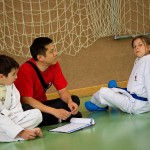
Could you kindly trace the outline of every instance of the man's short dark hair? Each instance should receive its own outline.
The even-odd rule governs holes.
[[[13,68],[16,69],[20,68],[19,67],[18,61],[17,63],[13,58],[12,58],[8,56],[4,55],[0,55],[0,74],[2,74],[6,77],[7,77],[9,73],[10,73]]]
[[[40,37],[35,39],[30,47],[30,51],[31,55],[33,58],[33,59],[37,61],[37,55],[42,54],[40,55],[46,56],[46,51],[48,50],[44,47],[47,45],[51,43],[52,43],[52,39],[51,39],[47,37]]]

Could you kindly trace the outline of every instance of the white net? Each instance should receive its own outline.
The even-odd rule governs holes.
[[[59,54],[64,54],[74,56],[83,48],[85,48],[92,44],[98,39],[102,37],[111,36],[133,35],[150,33],[150,0],[0,0],[0,35],[1,33],[0,42],[0,51],[6,51],[14,55],[25,57],[30,57],[29,48],[34,38],[41,36],[51,37],[56,45],[56,49]]]

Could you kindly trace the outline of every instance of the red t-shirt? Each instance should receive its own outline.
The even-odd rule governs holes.
[[[37,75],[35,71],[31,65],[27,63],[24,63],[19,69],[18,71],[17,78],[15,82],[15,84],[20,93],[21,96],[30,97],[31,97],[42,102],[46,100],[47,100],[47,98],[45,92]],[[67,86],[67,82],[64,76],[63,75],[62,71],[58,62],[57,63],[51,66],[45,71],[44,72],[40,71],[42,75],[44,80],[45,80],[45,83],[49,84],[53,84],[57,90],[60,90],[66,87]],[[32,62],[36,65],[35,61],[32,59],[28,60]]]

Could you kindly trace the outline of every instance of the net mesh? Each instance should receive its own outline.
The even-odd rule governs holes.
[[[56,50],[59,55],[64,54],[74,56],[83,48],[87,48],[88,46],[92,44],[98,39],[102,37],[111,36],[118,36],[144,34],[150,33],[150,0],[54,0],[56,1],[48,0],[0,0],[0,35],[1,33],[0,42],[0,51],[6,51],[14,55],[19,56],[26,57],[30,57],[29,48],[34,38],[41,36],[44,36],[52,38],[56,46]]]

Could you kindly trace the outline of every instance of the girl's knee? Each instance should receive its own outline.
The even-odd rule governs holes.
[[[101,97],[102,96],[107,94],[110,90],[110,89],[106,87],[102,87],[99,92],[100,92]]]

